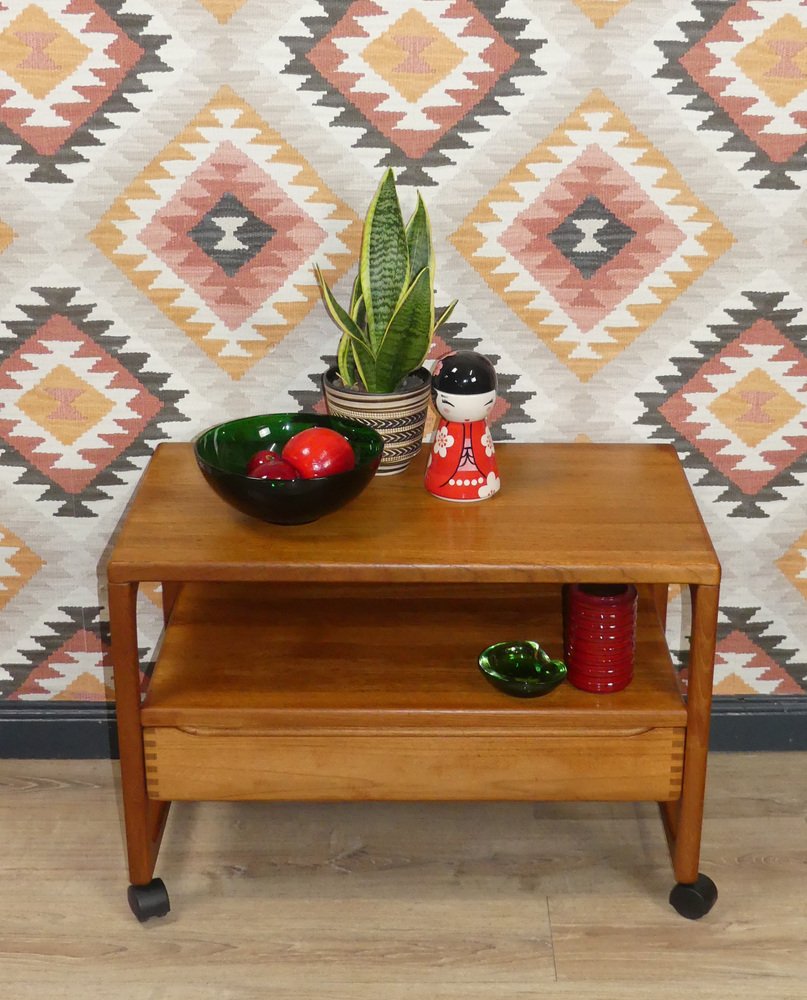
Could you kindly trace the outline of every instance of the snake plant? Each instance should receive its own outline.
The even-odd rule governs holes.
[[[342,308],[317,265],[315,269],[324,305],[341,332],[337,356],[338,372],[346,387],[363,387],[369,393],[392,393],[408,375],[421,366],[428,353],[435,332],[448,318],[457,302],[452,302],[435,322],[434,291],[435,260],[429,218],[422,198],[418,192],[416,207],[408,223],[404,224],[393,172],[389,168],[383,176],[365,216],[358,273],[354,281],[349,309]]]

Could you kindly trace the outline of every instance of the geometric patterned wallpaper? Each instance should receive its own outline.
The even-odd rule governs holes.
[[[497,441],[669,441],[678,450],[724,566],[715,690],[718,695],[805,695],[807,685],[807,0],[139,0],[0,0],[0,698],[12,703],[112,700],[103,562],[111,536],[149,455],[160,440],[186,440],[215,420],[268,410],[323,409],[317,378],[335,353],[337,335],[318,299],[313,263],[346,295],[366,207],[385,167],[394,168],[407,214],[420,188],[430,210],[438,254],[437,305],[460,299],[435,348],[473,347],[494,359],[502,388],[492,422]],[[155,587],[144,587],[139,602],[150,644],[160,627]],[[687,629],[683,601],[670,626],[674,647]]]

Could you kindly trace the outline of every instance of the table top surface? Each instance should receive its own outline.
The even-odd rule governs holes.
[[[109,582],[218,580],[222,581],[417,582],[610,582],[719,584],[720,565],[674,448],[651,444],[496,444],[502,488],[494,498],[475,503],[453,504],[432,497],[423,487],[427,447],[403,474],[375,478],[363,493],[344,508],[307,525],[277,526],[247,517],[231,508],[214,493],[197,467],[191,443],[168,443],[159,445],[121,522],[107,567]]]

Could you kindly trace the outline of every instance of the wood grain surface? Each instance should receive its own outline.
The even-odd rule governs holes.
[[[160,444],[148,465],[108,563],[109,581],[154,580],[262,580],[375,581],[382,565],[388,581],[471,580],[494,582],[575,580],[717,584],[721,569],[674,448],[663,445],[581,445],[507,444],[496,447],[503,489],[489,502],[461,505],[438,501],[421,487],[427,449],[400,475],[376,478],[362,495],[341,510],[309,525],[273,526],[234,512],[203,480],[189,444]]]
[[[203,483],[190,445],[166,445],[153,454],[123,523],[107,566],[130,881],[139,886],[151,880],[170,799],[203,799],[545,799],[677,800],[662,812],[678,882],[694,882],[698,868],[720,566],[674,448],[656,445],[515,445],[502,448],[501,473],[509,485],[491,503],[455,506],[438,503],[422,489],[424,454],[403,475],[375,480],[356,502],[331,517],[290,530],[237,515]],[[628,691],[603,700],[554,691],[539,714],[501,707],[468,668],[485,645],[527,624],[541,628],[541,641],[558,636],[560,582],[633,582],[648,590],[634,681]],[[668,584],[689,583],[692,600],[693,635],[685,742],[682,738],[683,711],[662,639]],[[166,584],[164,607],[169,626],[146,702],[140,705],[138,643],[133,609],[139,580]],[[554,614],[545,614],[534,590],[555,584]],[[270,600],[252,600],[258,588],[275,588]],[[549,738],[564,729],[556,746]]]
[[[715,755],[711,759],[701,868],[718,883],[720,898],[711,914],[696,923],[681,919],[666,902],[673,875],[655,808],[649,804],[494,803],[223,803],[175,804],[169,819],[157,870],[171,893],[173,910],[167,917],[139,925],[128,910],[117,765],[107,761],[0,761],[0,835],[4,844],[3,913],[0,923],[0,963],[4,995],[11,1000],[302,1000],[533,1000],[685,1000],[802,1000],[807,993],[807,834],[804,754]]]
[[[536,639],[552,656],[563,657],[561,588],[508,585],[477,585],[471,590],[435,585],[350,587],[306,585],[200,584],[184,586],[162,645],[141,715],[144,726],[208,727],[281,731],[353,729],[381,733],[410,728],[501,734],[515,730],[640,730],[655,726],[684,726],[687,716],[650,593],[643,595],[638,623],[635,678],[625,690],[608,696],[580,691],[567,683],[538,699],[514,699],[492,688],[476,666],[479,653],[494,641]]]

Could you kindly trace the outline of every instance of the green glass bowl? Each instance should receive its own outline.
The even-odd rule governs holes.
[[[479,667],[490,683],[503,692],[518,697],[533,697],[549,693],[566,678],[567,669],[563,661],[550,658],[537,642],[525,640],[499,642],[487,647],[479,656]]]
[[[205,479],[220,497],[240,512],[274,524],[291,525],[311,522],[337,510],[359,495],[373,479],[381,459],[383,440],[374,429],[354,421],[307,413],[271,413],[237,419],[212,426],[198,435],[193,442],[196,460]],[[254,479],[245,474],[246,463],[254,453],[264,449],[279,452],[292,436],[312,426],[328,427],[343,435],[352,445],[356,458],[356,466],[352,470],[316,479],[280,480]]]

